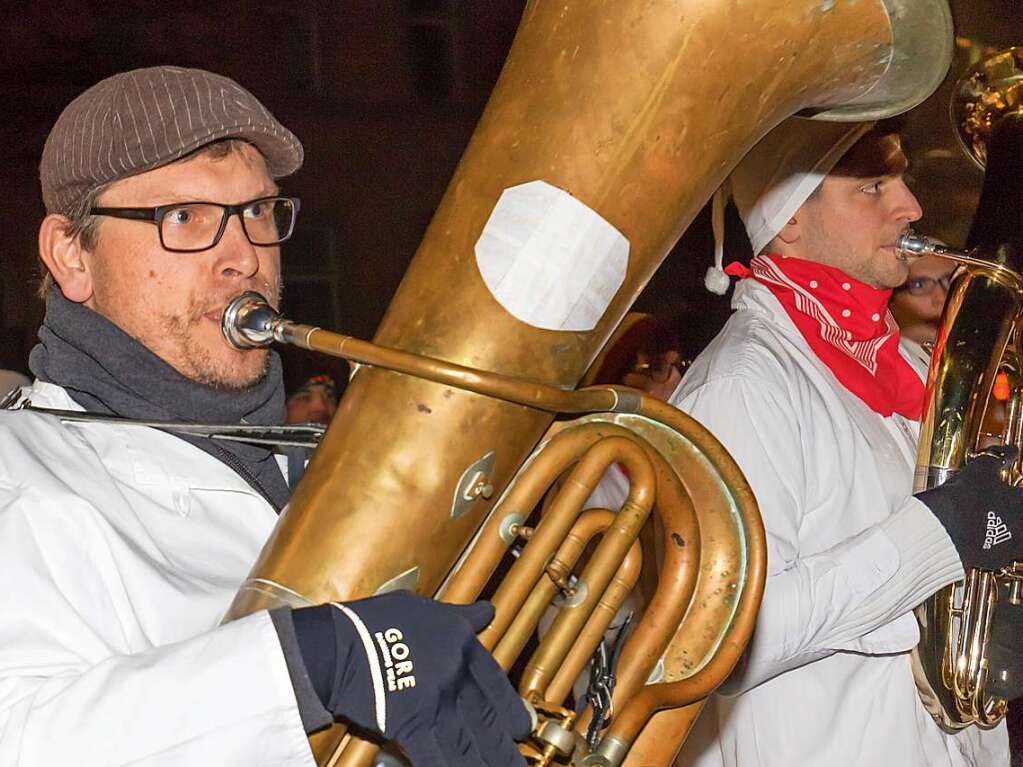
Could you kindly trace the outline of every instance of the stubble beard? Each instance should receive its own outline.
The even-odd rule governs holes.
[[[871,253],[839,236],[816,220],[810,220],[807,226],[808,243],[810,252],[827,256],[814,259],[837,268],[849,276],[863,283],[880,290],[891,289],[903,283],[908,273],[908,266],[899,260],[889,251],[879,247]]]
[[[270,354],[267,348],[239,350],[229,347],[226,340],[222,341],[224,348],[220,354],[215,353],[198,338],[204,323],[208,322],[204,314],[224,305],[234,294],[212,304],[194,299],[190,302],[191,309],[184,314],[166,315],[163,320],[165,346],[175,350],[180,362],[176,367],[186,377],[198,383],[225,391],[243,391],[263,382],[269,370]],[[275,290],[265,283],[248,289],[255,289],[263,295],[276,307],[280,306],[282,287],[279,281]]]
[[[896,251],[882,245],[876,249],[874,258],[871,263],[872,267],[874,283],[877,288],[883,290],[893,289],[904,283],[909,274],[909,262]]]
[[[852,275],[864,283],[878,290],[891,290],[903,283],[908,275],[908,267],[900,262],[888,251],[880,247],[875,253],[874,257],[864,262],[860,273]]]
[[[193,338],[189,326],[177,325],[168,329],[168,336],[177,339],[176,347],[181,351],[190,370],[182,371],[187,377],[198,383],[222,390],[231,391],[241,391],[261,383],[266,377],[269,367],[269,350],[264,348],[243,350],[230,350],[228,359],[218,358]],[[236,362],[229,358],[235,358]]]

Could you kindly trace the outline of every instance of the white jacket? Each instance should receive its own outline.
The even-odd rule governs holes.
[[[920,635],[911,609],[940,587],[962,577],[962,568],[950,538],[927,508],[911,496],[919,424],[897,415],[881,417],[846,390],[818,359],[768,289],[749,278],[735,288],[734,313],[721,333],[697,360],[670,401],[705,425],[734,457],[752,486],[768,533],[768,578],[757,627],[742,664],[718,696],[713,697],[677,763],[702,767],[772,765],[787,767],[865,765],[989,767],[1009,764],[1006,726],[985,733],[973,727],[953,736],[944,735],[921,705],[911,672],[910,653]]]
[[[135,425],[63,423],[51,416],[22,411],[0,411],[0,568],[5,586],[0,592],[0,766],[43,767],[67,765],[312,766],[313,762],[278,637],[265,610],[223,627],[217,625],[275,523],[276,513],[240,478],[210,455],[171,435]],[[37,382],[29,391],[34,406],[80,410],[60,387]]]

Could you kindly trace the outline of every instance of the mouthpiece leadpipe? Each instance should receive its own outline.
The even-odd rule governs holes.
[[[977,251],[960,251],[948,247],[936,239],[908,232],[897,237],[896,246],[898,255],[914,259],[930,255],[942,258],[983,273],[1000,276],[1011,280],[1019,291],[1023,292],[1023,277],[1013,269],[1001,263],[986,260],[975,255]]]
[[[268,346],[275,341],[280,341],[278,330],[282,320],[281,315],[272,308],[264,296],[254,291],[248,291],[239,295],[230,302],[225,310],[222,321],[222,332],[229,344],[238,349],[247,349]]]
[[[501,374],[466,367],[438,359],[380,346],[348,336],[286,319],[258,292],[248,291],[231,300],[225,310],[222,320],[222,333],[230,345],[241,350],[268,346],[276,342],[343,359],[355,365],[366,365],[392,371],[537,409],[560,413],[621,412],[642,413],[649,404],[634,392],[604,387],[595,387],[577,391],[570,391]]]
[[[932,255],[958,261],[964,258],[968,261],[971,257],[968,253],[952,250],[936,239],[909,232],[901,235],[897,238],[896,247],[899,254],[915,258],[928,255]]]

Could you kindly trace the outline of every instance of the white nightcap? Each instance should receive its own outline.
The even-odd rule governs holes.
[[[850,148],[872,127],[874,123],[832,123],[793,117],[779,124],[745,155],[715,198],[714,232],[715,236],[715,266],[708,271],[706,282],[709,290],[721,284],[723,255],[723,206],[730,192],[747,232],[754,254],[758,254],[781,230]]]
[[[730,180],[733,199],[745,226],[755,254],[759,253],[781,230],[847,151],[872,127],[874,123],[830,123],[791,117],[779,125],[750,150],[733,172]]]

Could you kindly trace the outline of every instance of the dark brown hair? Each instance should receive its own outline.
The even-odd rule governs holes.
[[[870,178],[879,176],[896,175],[904,173],[907,167],[907,160],[902,150],[900,136],[889,125],[880,124],[867,132],[847,151],[830,172],[833,175],[860,178]]]

